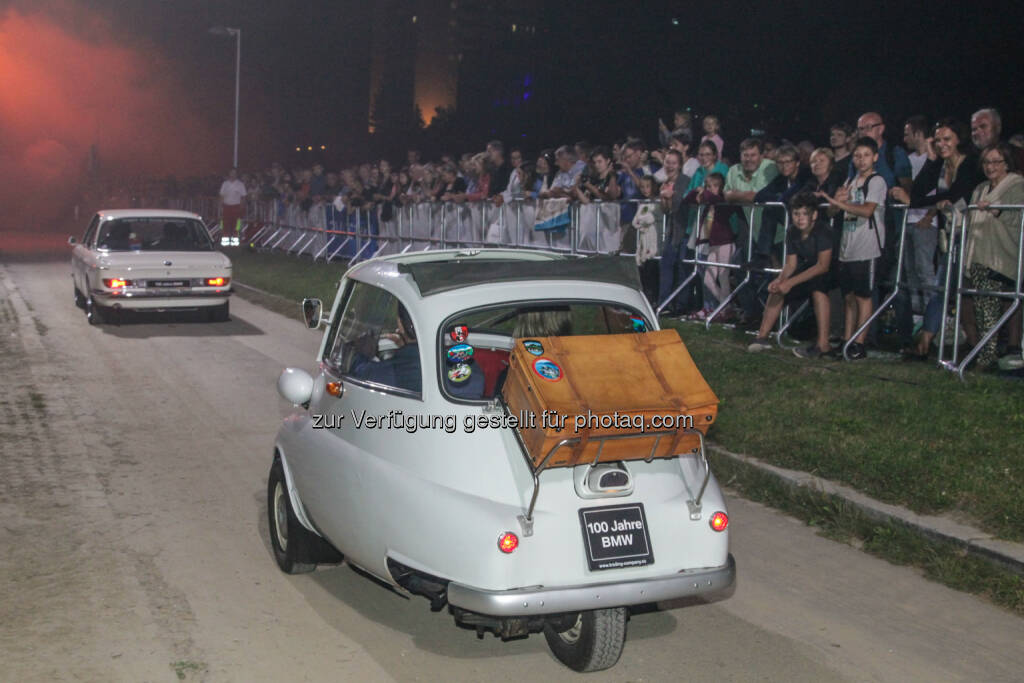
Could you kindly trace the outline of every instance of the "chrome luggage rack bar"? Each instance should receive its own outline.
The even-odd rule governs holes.
[[[574,437],[562,439],[552,447],[538,465],[534,466],[527,449],[517,429],[512,429],[513,433],[523,455],[531,471],[534,485],[530,503],[525,515],[516,515],[524,537],[532,536],[533,532],[533,516],[540,488],[539,478],[556,452],[566,446],[574,446],[581,441],[583,437]],[[710,477],[710,466],[706,457],[703,432],[693,428],[682,429],[684,434],[697,434],[699,441],[699,446],[688,453],[673,454],[672,457],[694,454],[705,469],[704,477],[698,493],[687,500],[688,509],[691,520],[699,520],[701,516],[701,501]],[[644,461],[649,462],[653,459],[661,440],[664,436],[675,435],[678,430],[664,430],[650,432],[592,437],[588,440],[599,444],[591,466],[595,466],[600,460],[605,441],[656,437],[650,451]],[[507,413],[508,406],[502,401],[502,405]]]

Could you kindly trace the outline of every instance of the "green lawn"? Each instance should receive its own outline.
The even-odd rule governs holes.
[[[676,326],[720,402],[719,418],[709,436],[730,451],[752,455],[776,465],[804,471],[848,484],[882,501],[904,505],[920,513],[951,513],[964,516],[979,527],[1009,540],[1024,540],[1024,383],[984,374],[969,373],[967,383],[930,365],[868,359],[854,363],[802,360],[783,350],[751,355],[744,350],[751,337],[734,331],[663,320],[663,326]]]
[[[662,325],[676,327],[721,403],[719,417],[709,436],[728,450],[748,454],[779,466],[805,471],[852,486],[879,500],[899,504],[921,513],[952,513],[1004,539],[1024,540],[1024,383],[972,372],[966,384],[933,366],[871,359],[854,363],[800,360],[787,351],[774,351],[753,355],[744,352],[750,337],[734,331],[663,320]],[[225,250],[234,262],[236,280],[297,303],[305,296],[317,296],[330,306],[345,266],[238,249]],[[298,318],[299,306],[288,304],[286,311]]]

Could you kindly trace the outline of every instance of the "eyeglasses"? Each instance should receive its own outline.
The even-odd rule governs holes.
[[[858,132],[867,132],[872,130],[877,127],[884,125],[881,123],[874,123],[868,125],[862,126],[858,126],[857,129]]]
[[[775,160],[777,165],[786,165],[796,163],[796,159],[790,158],[779,158]]]
[[[1006,160],[1002,159],[992,159],[988,160],[984,160],[982,163],[983,166],[993,166],[1007,164]]]

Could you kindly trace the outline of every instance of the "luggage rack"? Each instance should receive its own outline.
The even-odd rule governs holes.
[[[517,428],[512,431],[531,470],[534,486],[529,506],[525,515],[517,515],[524,537],[532,536],[533,532],[533,514],[539,493],[540,485],[539,477],[555,453],[563,447],[577,445],[583,437],[574,437],[563,439],[554,445],[539,464],[535,468]],[[689,498],[687,503],[691,520],[699,520],[701,516],[701,500],[710,478],[710,466],[706,458],[703,433],[696,429],[689,428],[682,430],[684,434],[696,434],[699,440],[699,446],[691,451],[704,466],[705,474],[697,495]],[[666,436],[675,436],[678,430],[663,430],[633,434],[624,434],[590,437],[588,441],[598,443],[597,453],[589,466],[594,467],[599,461],[605,441],[656,437],[645,461],[651,462],[662,438]],[[507,407],[501,402],[507,413]],[[687,454],[674,454],[680,456]]]

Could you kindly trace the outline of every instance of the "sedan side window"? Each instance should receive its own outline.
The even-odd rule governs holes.
[[[363,283],[355,282],[344,308],[327,360],[334,370],[343,376],[372,383],[387,388],[398,389],[419,394],[422,388],[422,376],[416,332],[406,309],[394,296],[382,289]]]

